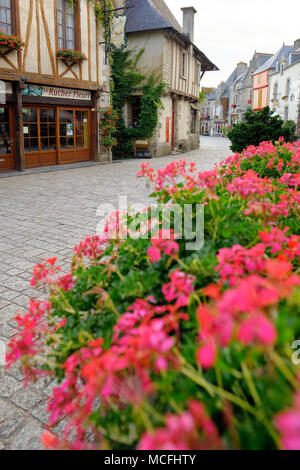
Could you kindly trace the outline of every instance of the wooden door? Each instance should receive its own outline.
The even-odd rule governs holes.
[[[59,108],[58,115],[59,113],[59,164],[66,164],[91,160],[90,135],[91,131],[90,120],[90,109],[81,109]]]
[[[31,107],[23,108],[23,127],[24,137],[25,159],[25,164],[26,168],[31,168],[36,167],[53,165],[57,164],[57,137],[56,114],[55,108],[43,107],[44,108]]]
[[[174,151],[175,145],[175,102],[176,101],[172,100],[172,124],[171,141],[171,150]]]
[[[12,107],[7,105],[0,105],[0,172],[7,171],[15,170],[16,168],[15,148],[14,137],[13,114]]]

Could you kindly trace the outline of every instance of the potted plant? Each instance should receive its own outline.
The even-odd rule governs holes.
[[[58,58],[62,59],[62,60],[74,63],[76,62],[80,63],[86,61],[87,59],[86,55],[82,52],[80,51],[76,51],[72,49],[60,49],[62,48],[58,49],[57,54]]]
[[[13,50],[21,51],[25,45],[25,44],[22,39],[19,35],[13,35],[9,34],[4,31],[0,30],[0,48],[6,52]]]

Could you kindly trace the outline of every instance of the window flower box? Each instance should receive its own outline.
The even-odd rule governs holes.
[[[252,104],[252,100],[250,98],[248,101],[248,104]]]
[[[231,105],[232,108],[236,108],[238,106],[235,104],[231,104]]]
[[[284,96],[282,96],[282,100],[287,100],[288,98],[288,96],[286,95]]]
[[[14,50],[21,51],[25,45],[25,44],[22,39],[19,35],[13,35],[9,34],[4,31],[0,30],[0,48],[7,53],[8,52],[12,50]]]
[[[87,60],[87,58],[85,54],[80,51],[76,51],[71,49],[58,49],[57,53],[57,57],[62,60],[74,63],[79,62],[77,63],[81,63]]]

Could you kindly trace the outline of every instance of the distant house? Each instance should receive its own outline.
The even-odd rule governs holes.
[[[287,58],[282,57],[275,63],[275,70],[269,76],[269,87],[270,91],[269,96],[269,107],[284,120],[293,120],[297,125],[297,132],[300,136],[300,39],[295,41],[293,50],[289,54]]]
[[[282,44],[284,45],[261,66],[253,73],[253,108],[255,112],[267,106],[269,98],[269,77],[270,73],[274,72],[276,68],[276,64],[281,60],[287,60],[290,53],[293,51],[294,47],[293,46],[289,46]]]
[[[255,52],[248,65],[243,62],[239,62],[231,74],[225,82],[221,82],[216,89],[203,89],[206,95],[206,99],[201,105],[201,133],[208,135],[222,135],[222,128],[230,126],[243,120],[246,110],[252,107],[253,99],[253,72],[259,67],[263,65],[273,54],[268,54]]]
[[[235,70],[232,83],[229,88],[228,123],[231,125],[243,121],[246,110],[253,107],[253,73],[267,61],[273,54],[260,53],[255,51],[253,56],[248,65],[246,63],[240,62]]]
[[[177,21],[163,0],[128,0],[128,20],[126,29],[128,42],[127,48],[136,54],[143,48],[144,52],[138,66],[147,75],[153,74],[167,83],[167,93],[162,99],[164,109],[159,110],[159,123],[150,143],[150,148],[153,155],[158,156],[170,154],[174,150],[181,149],[185,151],[199,148],[200,120],[200,108],[199,99],[201,78],[206,71],[219,70],[198,48],[194,43],[194,18],[196,11],[193,7],[183,8],[183,28]],[[127,104],[124,114],[128,127],[139,119],[140,108],[139,110],[140,96],[138,91]]]

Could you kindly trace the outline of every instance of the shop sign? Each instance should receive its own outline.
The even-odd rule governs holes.
[[[50,86],[42,86],[30,84],[26,84],[22,91],[22,95],[27,95],[31,96],[55,98],[71,99],[82,100],[91,100],[91,93],[90,91],[74,89],[54,87]]]
[[[128,13],[126,13],[122,15],[115,15],[112,20],[111,23],[110,38],[110,42],[112,47],[117,50],[123,50],[127,45],[126,29],[126,25],[128,17]]]

